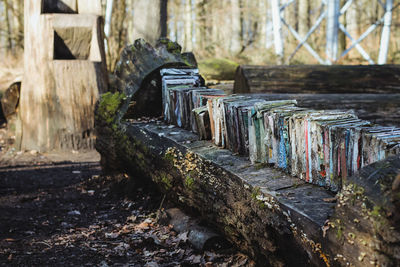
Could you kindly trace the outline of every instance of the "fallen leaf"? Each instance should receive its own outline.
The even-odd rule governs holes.
[[[203,256],[199,255],[197,255],[193,257],[192,263],[196,264],[200,264],[201,262],[201,257]]]
[[[324,198],[323,201],[329,203],[335,203],[337,201],[336,197],[331,197],[333,198]]]
[[[126,218],[128,219],[125,221],[130,222],[135,222],[137,220],[137,216],[133,215]]]
[[[120,252],[124,252],[130,248],[130,245],[126,243],[122,242],[119,245],[114,248],[115,251]]]
[[[137,229],[145,230],[149,229],[149,224],[145,222],[143,222],[136,226]]]
[[[105,233],[105,236],[106,238],[115,239],[119,237],[119,233],[113,232],[111,233]]]
[[[329,230],[330,226],[329,220],[326,220],[323,227],[322,226],[323,236],[324,238],[326,235],[327,230]]]
[[[73,210],[73,211],[68,212],[68,215],[73,216],[78,216],[82,214],[77,210]]]
[[[145,267],[158,267],[159,265],[155,262],[149,262],[145,264]]]
[[[392,184],[392,190],[395,191],[398,189],[399,189],[400,185],[400,173],[395,179]]]
[[[182,232],[184,233],[180,233],[177,237],[178,239],[184,242],[186,242],[188,239],[188,232]]]

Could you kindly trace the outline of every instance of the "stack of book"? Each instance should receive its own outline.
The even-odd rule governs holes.
[[[268,101],[267,94],[264,100],[248,95],[232,95],[228,96],[221,90],[202,87],[201,78],[197,69],[161,69],[164,118],[167,122],[192,131],[198,134],[200,139],[211,140],[216,145],[241,155],[248,156],[252,163],[264,163],[279,168],[292,175],[311,183],[326,187],[336,192],[342,185],[342,180],[353,174],[364,166],[383,159],[391,155],[400,154],[400,128],[376,126],[367,121],[360,120],[352,111],[330,110],[314,110],[298,107],[296,100],[288,100]]]

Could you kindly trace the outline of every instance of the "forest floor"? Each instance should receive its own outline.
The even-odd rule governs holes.
[[[170,225],[159,224],[155,218],[163,198],[154,191],[138,186],[127,187],[126,177],[122,175],[112,177],[103,175],[99,162],[99,156],[96,151],[41,154],[34,151],[26,152],[7,151],[3,149],[0,153],[0,266],[152,266],[253,266],[252,260],[232,248],[222,251],[196,251],[187,241],[187,235],[175,233]],[[172,205],[165,202],[164,206]]]

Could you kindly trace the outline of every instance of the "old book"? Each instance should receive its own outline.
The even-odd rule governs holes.
[[[249,157],[252,163],[257,162],[263,163],[267,162],[267,156],[265,147],[264,143],[265,138],[264,119],[264,113],[267,112],[273,108],[281,106],[296,106],[296,100],[280,100],[278,101],[268,101],[261,103],[255,103],[254,107],[248,110],[248,117],[249,125],[248,129],[249,147]]]
[[[203,107],[196,108],[192,111],[194,114],[195,119],[197,126],[199,138],[201,140],[209,140],[211,139],[210,122],[209,117],[208,110],[206,106],[201,106]]]

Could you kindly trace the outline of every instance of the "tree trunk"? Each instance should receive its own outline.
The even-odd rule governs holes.
[[[208,24],[207,17],[207,12],[206,10],[208,1],[206,0],[198,0],[198,2],[196,10],[198,10],[197,17],[197,28],[198,28],[196,37],[196,41],[200,50],[203,50],[208,42],[209,38],[208,33],[208,29],[207,22]]]
[[[6,33],[7,43],[7,47],[9,51],[13,51],[12,38],[12,33],[10,21],[9,14],[9,5],[8,0],[3,0],[4,2],[4,9],[6,28],[7,28]]]
[[[23,0],[17,0],[17,8],[18,12],[17,17],[17,21],[18,25],[17,29],[16,43],[19,48],[23,48],[24,46],[23,42],[24,38],[24,18],[23,9],[24,11],[23,4]]]
[[[309,4],[309,0],[299,0],[298,7],[298,20],[299,30],[299,34],[302,38],[306,36],[306,35],[309,30],[310,26],[309,19],[310,13]]]
[[[168,31],[168,0],[159,0],[161,1],[160,12],[160,24],[161,30],[160,37],[165,38],[167,37]]]
[[[160,12],[161,1],[135,0],[135,4],[134,25],[134,39],[142,38],[154,45],[158,39],[159,39],[161,35],[160,18],[161,10]]]
[[[267,26],[268,20],[267,11],[268,13],[267,6],[267,2],[264,0],[259,0],[258,2],[259,22],[260,26],[259,28],[258,45],[257,49],[264,51],[267,47]]]
[[[192,36],[192,19],[191,17],[192,13],[192,9],[191,0],[185,0],[184,5],[184,16],[183,14],[184,22],[184,51],[192,51],[193,49]]]
[[[233,53],[237,53],[240,51],[241,45],[241,21],[240,0],[232,0],[231,3],[231,33],[232,33],[230,37],[231,42],[230,45],[230,51]]]
[[[133,35],[134,31],[134,26],[133,22],[134,16],[135,11],[134,0],[128,0],[126,6],[127,4],[127,15],[126,13],[127,21],[127,42],[128,44],[132,44],[134,41],[135,40]]]
[[[350,6],[348,10],[345,14],[346,18],[346,22],[347,30],[354,40],[357,40],[359,36],[359,22],[358,24],[359,18],[358,19],[359,13],[357,5],[357,2],[353,2]],[[354,50],[349,52],[349,58],[354,58],[358,57],[358,52],[353,49]],[[353,43],[349,41],[348,46],[349,46]]]

